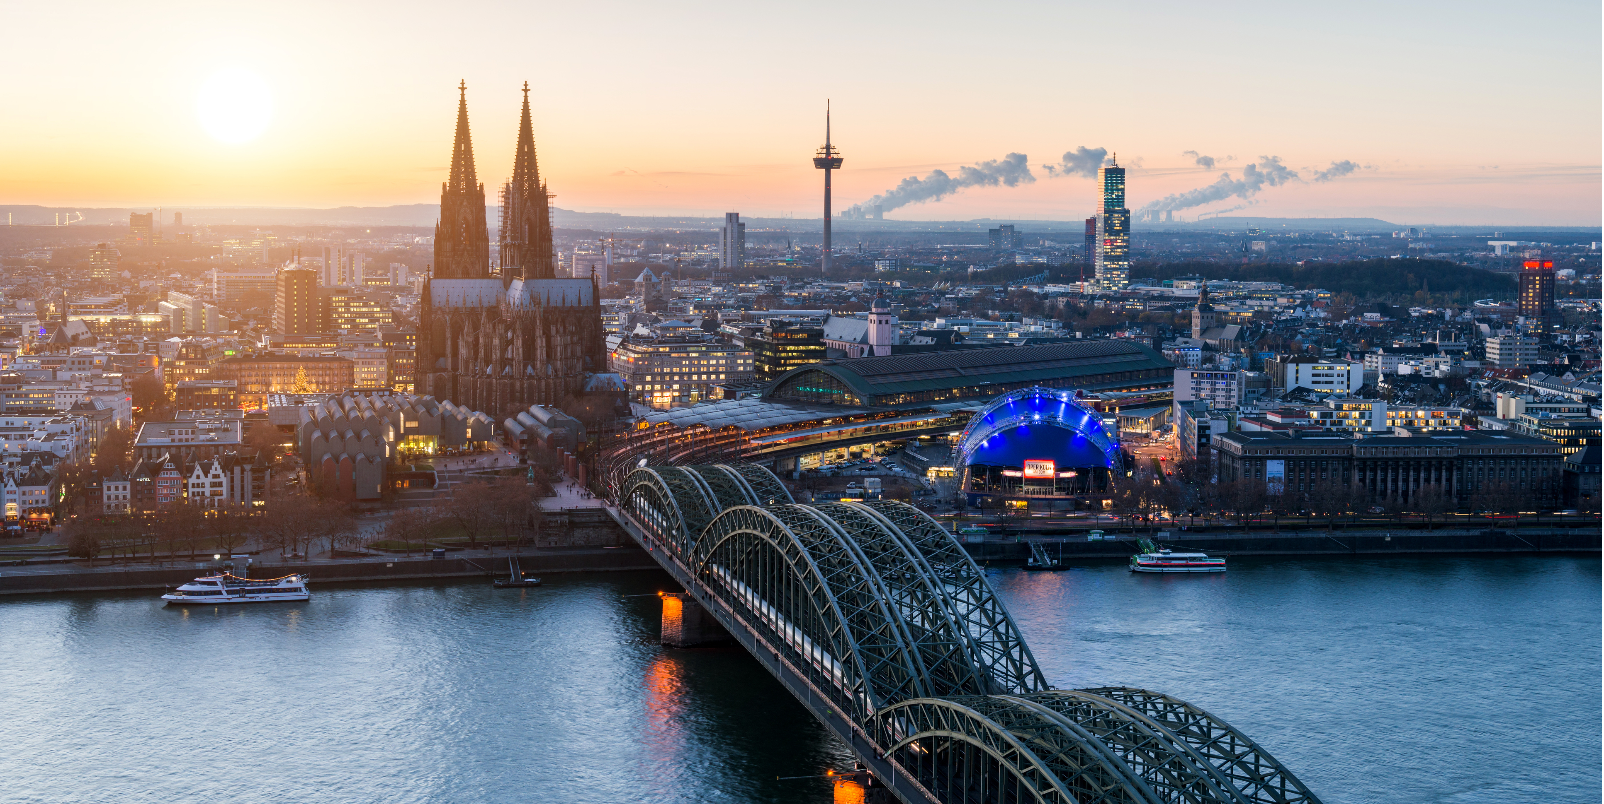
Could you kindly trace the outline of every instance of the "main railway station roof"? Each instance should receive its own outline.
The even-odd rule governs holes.
[[[1147,345],[1131,340],[1090,340],[1080,342],[1029,347],[1006,347],[827,361],[794,369],[779,377],[764,396],[765,400],[880,407],[993,396],[1004,391],[1037,385],[1088,390],[1134,391],[1158,383],[1171,382],[1173,365]]]
[[[808,405],[779,403],[757,398],[709,401],[685,407],[653,412],[640,418],[651,425],[671,424],[681,428],[702,425],[712,429],[734,426],[749,431],[818,420],[867,414],[869,410],[855,407]]]

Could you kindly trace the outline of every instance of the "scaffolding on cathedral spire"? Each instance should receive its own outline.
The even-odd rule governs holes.
[[[528,83],[524,82],[520,125],[512,175],[501,191],[500,261],[503,281],[518,279],[555,279],[555,258],[551,219],[550,194],[539,174],[538,161],[533,136]]]

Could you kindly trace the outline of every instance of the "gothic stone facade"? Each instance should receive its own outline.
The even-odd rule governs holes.
[[[584,390],[587,375],[605,370],[599,293],[591,279],[514,280],[504,286],[501,279],[431,280],[423,297],[418,338],[417,391],[495,416],[513,408],[534,404],[560,406]]]

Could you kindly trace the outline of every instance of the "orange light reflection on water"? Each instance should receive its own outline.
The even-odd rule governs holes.
[[[651,762],[660,767],[674,767],[684,748],[679,722],[684,712],[682,668],[675,658],[660,653],[647,667],[645,677],[646,731],[643,742]]]
[[[866,788],[860,782],[850,779],[836,779],[834,785],[833,804],[865,804],[867,795]]]

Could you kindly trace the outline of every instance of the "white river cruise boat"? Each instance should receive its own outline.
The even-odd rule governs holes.
[[[1206,553],[1177,553],[1165,548],[1153,551],[1146,551],[1132,556],[1130,562],[1130,570],[1134,572],[1166,573],[1226,572],[1226,558],[1210,558]]]
[[[182,585],[162,596],[170,604],[222,604],[255,603],[310,600],[310,593],[307,585],[308,575],[294,574],[272,579],[253,579],[243,578],[227,573],[200,577]]]

